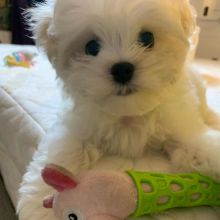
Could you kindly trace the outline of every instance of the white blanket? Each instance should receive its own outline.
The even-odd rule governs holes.
[[[30,161],[33,154],[41,138],[57,119],[57,115],[65,105],[65,103],[62,98],[60,90],[56,83],[54,71],[44,56],[37,56],[35,60],[36,63],[34,67],[29,69],[15,67],[11,68],[5,67],[3,60],[4,56],[13,52],[21,50],[27,50],[33,52],[37,52],[36,47],[23,47],[4,45],[0,45],[0,169],[10,196],[15,206],[17,199],[17,191],[21,178],[25,171],[27,165]]]
[[[44,56],[40,55],[35,58],[36,63],[34,67],[29,69],[21,68],[11,68],[5,67],[3,60],[4,56],[16,51],[23,50],[38,52],[35,47],[25,47],[6,45],[0,45],[0,169],[10,196],[15,206],[17,202],[17,190],[22,177],[35,149],[36,149],[40,139],[44,135],[57,119],[59,113],[68,106],[68,102],[62,98],[61,91],[55,80],[55,75],[54,71]],[[201,60],[197,60],[193,65],[196,70],[204,77],[208,84],[208,97],[209,103],[215,110],[220,112],[220,62]],[[162,214],[167,216],[167,220],[219,220],[220,216],[219,209],[207,208],[202,207],[188,210],[178,210],[176,212],[169,212]],[[159,162],[152,159],[152,166],[156,167]],[[168,163],[168,161],[158,159],[162,164]],[[166,169],[169,169],[170,164],[166,164]],[[160,164],[158,168],[164,166]],[[156,217],[151,219],[158,219]]]

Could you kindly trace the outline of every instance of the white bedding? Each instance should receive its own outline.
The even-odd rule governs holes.
[[[7,189],[15,206],[17,199],[17,189],[25,170],[40,139],[56,120],[58,113],[65,105],[62,99],[60,90],[55,81],[55,75],[53,70],[45,57],[41,56],[36,56],[36,63],[35,67],[30,69],[20,68],[8,68],[4,66],[3,57],[4,57],[12,52],[23,50],[27,50],[37,52],[36,47],[23,47],[4,45],[0,45],[0,167]]]
[[[38,52],[35,47],[23,47],[4,45],[0,45],[0,169],[10,196],[15,206],[17,199],[17,190],[23,174],[29,161],[41,138],[55,122],[58,114],[62,109],[67,107],[68,103],[62,98],[61,91],[55,80],[55,73],[44,56],[38,55],[36,59],[36,63],[35,67],[30,69],[18,68],[8,68],[4,66],[3,57],[12,52],[25,49],[31,51]],[[201,73],[208,83],[209,90],[208,91],[209,104],[218,111],[220,112],[220,98],[220,62],[211,61],[197,60],[193,65],[196,70]],[[200,209],[194,209],[194,212],[186,212],[182,215],[184,220],[193,220],[197,213],[202,214],[204,220],[220,220],[220,214],[208,208],[202,208]],[[169,216],[166,219],[177,219]],[[214,82],[218,82],[216,86]]]

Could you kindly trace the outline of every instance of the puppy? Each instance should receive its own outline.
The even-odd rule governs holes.
[[[205,91],[200,81],[190,70],[187,64],[187,58],[190,47],[189,39],[192,35],[196,25],[193,11],[187,0],[76,0],[59,0],[47,2],[31,10],[33,25],[33,30],[38,44],[44,49],[55,69],[64,89],[74,102],[74,107],[64,114],[63,120],[52,129],[41,143],[24,177],[20,192],[20,198],[18,210],[20,220],[55,220],[53,213],[42,208],[42,199],[51,192],[41,179],[40,172],[47,162],[63,166],[77,175],[84,170],[91,169],[113,169],[121,171],[131,168],[142,170],[149,170],[149,164],[160,164],[149,155],[149,151],[165,152],[172,164],[173,172],[180,171],[196,171],[220,180],[220,132],[214,128],[215,116],[206,104]],[[160,167],[159,171],[165,171],[165,167]],[[162,215],[159,219],[165,219]]]

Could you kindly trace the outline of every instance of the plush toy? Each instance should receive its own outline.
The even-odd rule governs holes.
[[[60,220],[122,220],[126,219],[130,216],[135,217],[151,214],[153,214],[173,208],[182,207],[209,206],[220,206],[220,184],[219,184],[207,177],[202,176],[198,174],[157,174],[141,172],[129,171],[125,173],[105,171],[89,171],[75,178],[65,169],[52,165],[48,165],[42,172],[42,176],[45,182],[56,190],[56,194],[45,199],[42,205],[46,208],[53,208],[56,215]]]

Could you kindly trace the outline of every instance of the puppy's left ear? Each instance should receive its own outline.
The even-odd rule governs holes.
[[[35,40],[37,45],[42,48],[46,53],[51,62],[56,53],[56,35],[55,28],[53,24],[54,3],[54,0],[48,0],[44,3],[40,4],[38,4],[34,7],[28,10],[26,14],[26,18],[29,24],[30,28],[30,29],[33,33],[33,37]]]
[[[196,28],[196,20],[197,14],[195,8],[190,4],[189,0],[175,0],[178,5],[178,6],[180,13],[180,20],[184,31],[187,37],[191,37]]]

